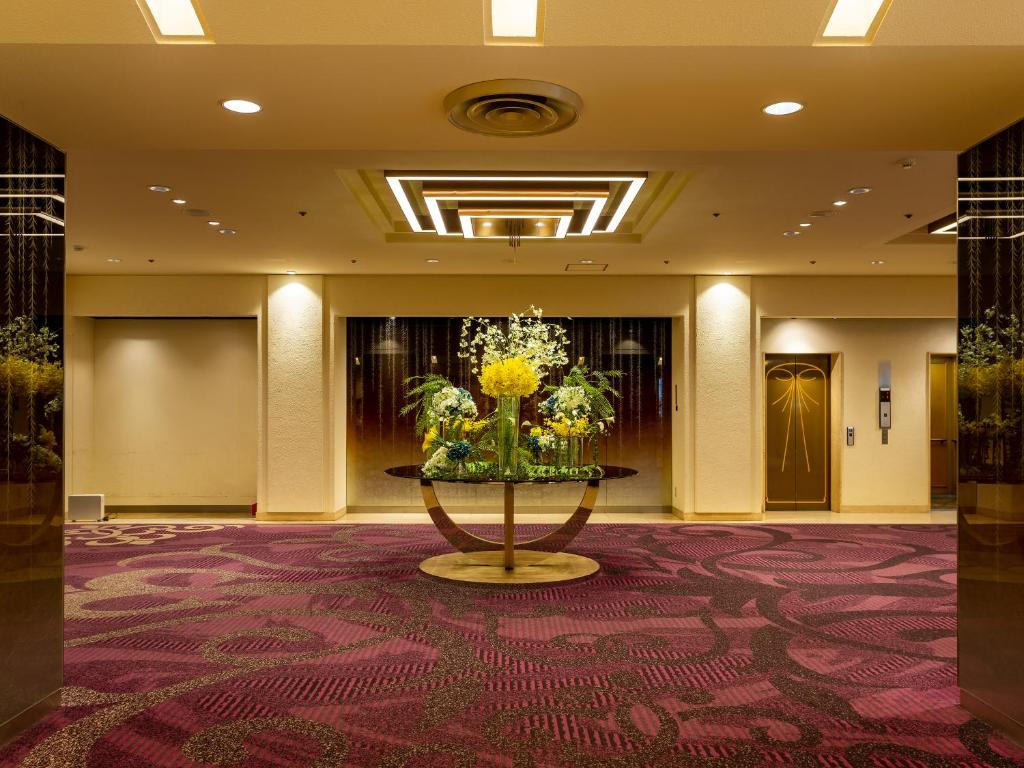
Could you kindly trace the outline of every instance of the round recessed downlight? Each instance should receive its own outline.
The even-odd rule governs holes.
[[[813,225],[809,222],[804,222],[799,225],[802,228],[808,228],[812,226]]]
[[[180,198],[176,198],[171,200],[172,203],[176,205],[185,205],[187,204],[187,200]]]
[[[243,99],[229,99],[221,102],[221,106],[225,109],[232,112],[240,114],[254,114],[262,111],[262,106],[255,102]]]
[[[833,202],[833,206],[840,207],[847,205],[847,201],[843,200],[837,200]]]
[[[882,265],[885,263],[884,260],[872,260],[871,263],[873,265]]]
[[[122,259],[118,258],[109,258],[106,260],[110,263],[120,263]]]
[[[206,222],[208,225],[216,227],[216,226],[220,226],[221,222],[218,220],[210,220]]]
[[[848,193],[852,195],[862,195],[870,193],[873,189],[869,187],[855,187],[848,190]]]
[[[583,264],[593,264],[593,260],[591,259],[581,259],[580,263]]]
[[[440,263],[440,259],[432,258],[428,258],[430,259],[426,259],[426,263],[433,264],[435,264]]]
[[[160,193],[167,193],[171,191],[171,187],[164,185],[150,185],[148,188],[150,191]]]
[[[782,101],[767,105],[763,109],[763,113],[773,116],[783,116],[796,113],[804,109],[804,104],[793,101]]]
[[[796,237],[802,234],[799,230],[790,230],[783,233],[785,237]]]
[[[226,235],[236,235],[236,230],[228,228],[224,228],[219,230],[219,234]]]
[[[286,274],[291,275],[296,275],[298,271],[294,270],[286,270]]]

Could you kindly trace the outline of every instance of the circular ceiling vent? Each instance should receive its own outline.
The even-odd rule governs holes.
[[[536,80],[500,79],[473,83],[455,90],[445,98],[444,106],[451,123],[464,130],[486,135],[514,138],[547,134],[567,128],[577,121],[583,102],[577,93],[556,84]]]

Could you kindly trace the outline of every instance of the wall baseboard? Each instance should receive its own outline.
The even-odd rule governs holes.
[[[764,512],[723,512],[703,513],[684,511],[673,508],[672,513],[681,519],[686,522],[742,521],[752,521],[756,522],[765,520]]]
[[[371,514],[423,514],[427,511],[423,505],[391,506],[355,505],[347,508],[348,513]],[[609,506],[597,505],[593,513],[626,514],[663,514],[671,512],[671,508],[664,506]],[[574,510],[574,505],[540,505],[536,506],[516,506],[516,516],[545,515],[570,515]],[[500,516],[504,513],[502,506],[483,506],[445,505],[445,511],[452,515],[467,514],[491,514]]]
[[[1019,745],[1024,746],[1024,724],[990,705],[982,699],[961,688],[960,693],[960,704],[967,711],[998,729]]]
[[[932,511],[930,505],[874,505],[856,506],[844,505],[837,510],[841,514],[928,514]]]
[[[262,521],[285,522],[332,522],[340,519],[347,514],[348,508],[343,508],[333,511],[316,513],[312,512],[263,512],[257,511],[256,519]]]
[[[217,515],[236,514],[248,516],[252,513],[249,505],[118,505],[105,504],[105,511],[108,517],[115,517],[119,515],[163,515],[167,516],[190,515]]]
[[[60,706],[60,690],[53,692],[34,704],[23,710],[6,721],[0,724],[0,747],[13,739],[21,733]]]

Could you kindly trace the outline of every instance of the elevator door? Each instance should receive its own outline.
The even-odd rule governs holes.
[[[957,431],[956,356],[932,355],[930,365],[930,444],[932,509],[956,509],[957,449]]]
[[[829,398],[831,359],[829,355],[767,355],[765,371],[766,510],[830,510],[830,402]]]

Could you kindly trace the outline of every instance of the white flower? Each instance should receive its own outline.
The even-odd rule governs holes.
[[[434,453],[425,463],[423,466],[422,472],[425,477],[436,477],[445,473],[450,467],[450,463],[447,456],[448,448],[442,445]]]
[[[430,413],[437,420],[454,418],[460,416],[466,418],[474,418],[479,414],[470,394],[467,390],[451,386],[446,386],[434,395],[430,404]]]

